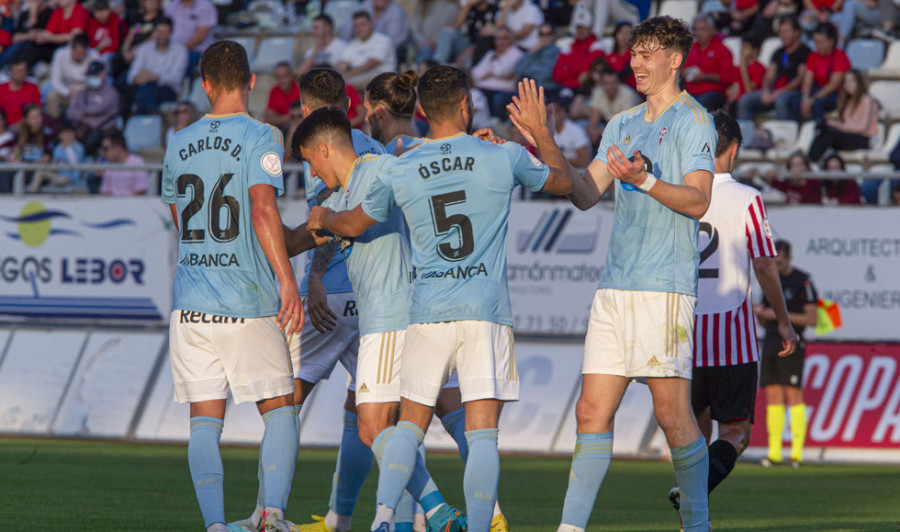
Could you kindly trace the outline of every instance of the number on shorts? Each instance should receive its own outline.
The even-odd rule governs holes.
[[[434,228],[436,236],[443,236],[449,234],[455,227],[458,231],[459,247],[453,247],[450,243],[444,242],[438,245],[438,253],[443,259],[454,262],[463,260],[474,251],[474,238],[471,220],[463,214],[446,215],[446,207],[464,203],[466,199],[465,191],[460,190],[448,193],[432,196],[430,200]]]

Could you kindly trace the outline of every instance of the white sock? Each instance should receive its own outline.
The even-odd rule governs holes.
[[[577,526],[565,524],[561,524],[557,530],[557,532],[585,532],[585,529]]]
[[[393,524],[394,510],[389,508],[383,504],[379,504],[377,508],[374,520],[372,525],[371,530],[376,530],[381,523],[386,522]]]
[[[426,519],[431,519],[432,516],[439,510],[445,506],[446,506],[446,503],[442,503],[425,513]]]
[[[280,521],[284,519],[283,510],[273,507],[265,507],[265,511],[268,516],[272,516],[276,518],[276,519]]]
[[[415,513],[413,517],[413,532],[427,532],[427,525],[426,518],[424,513]]]
[[[502,512],[500,508],[498,500],[495,500],[495,503],[493,515],[495,517],[499,515],[502,515]]]
[[[249,519],[253,523],[254,527],[258,527],[262,518],[264,512],[264,508],[257,504],[254,511]]]
[[[228,532],[227,526],[225,524],[221,523],[216,523],[211,525],[207,528],[207,532]]]
[[[348,532],[351,528],[351,524],[352,516],[342,516],[329,509],[329,511],[325,517],[325,523],[329,530],[340,532]]]

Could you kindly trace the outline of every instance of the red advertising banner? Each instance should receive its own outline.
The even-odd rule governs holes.
[[[806,357],[804,373],[804,396],[808,413],[808,430],[806,447],[843,447],[900,449],[900,344],[812,343],[806,345]],[[756,404],[756,421],[751,436],[751,446],[766,446],[765,398],[761,389]],[[790,428],[786,427],[784,439],[790,440]]]

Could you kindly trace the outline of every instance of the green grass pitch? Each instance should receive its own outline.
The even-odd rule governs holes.
[[[186,446],[34,439],[0,439],[0,502],[0,530],[133,531],[203,531],[203,525],[188,476]],[[711,497],[713,523],[716,531],[897,531],[900,518],[900,467],[868,466],[805,466],[797,471],[786,467],[768,469],[742,463]],[[675,480],[669,463],[614,460],[598,499],[588,531],[678,531],[678,517],[668,504],[667,493]],[[569,463],[568,458],[507,456],[503,457],[499,499],[514,532],[555,531],[562,508]],[[326,510],[336,452],[302,449],[295,476],[287,517],[296,521]],[[230,520],[246,517],[252,510],[256,494],[257,450],[248,448],[227,448],[222,451],[225,466],[226,515]],[[449,502],[462,507],[462,465],[457,455],[429,455],[428,466]],[[355,530],[365,531],[372,518],[377,477],[375,468],[363,487],[354,522]]]

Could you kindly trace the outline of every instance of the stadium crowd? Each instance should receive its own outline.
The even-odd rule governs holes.
[[[280,15],[290,20],[306,17],[309,34],[296,62],[279,62],[270,72],[258,71],[264,91],[270,89],[264,112],[256,117],[282,129],[287,140],[300,121],[298,76],[315,66],[331,65],[347,79],[351,125],[366,128],[360,92],[378,74],[416,65],[421,72],[437,64],[451,64],[467,69],[473,82],[474,126],[507,131],[506,107],[520,78],[535,78],[548,92],[557,141],[572,166],[583,169],[592,160],[608,119],[640,102],[630,64],[629,40],[632,26],[649,15],[652,5],[646,0],[543,1],[519,0],[366,0],[336,22],[317,0],[286,3]],[[695,42],[683,68],[683,88],[711,110],[722,108],[738,118],[745,132],[748,164],[737,171],[739,177],[763,190],[769,202],[844,204],[876,203],[881,180],[843,180],[779,179],[784,173],[818,169],[858,171],[877,162],[886,171],[900,168],[900,130],[878,121],[886,112],[868,89],[868,64],[857,66],[851,49],[855,38],[866,37],[892,44],[900,15],[895,0],[662,0],[691,6],[681,16],[691,19]],[[76,0],[2,0],[0,12],[0,161],[18,163],[159,162],[162,150],[128,150],[132,139],[156,133],[126,126],[133,117],[159,116],[166,125],[149,144],[163,147],[171,134],[193,122],[208,104],[194,79],[200,54],[218,38],[229,35],[226,20],[246,26],[257,2],[224,5],[206,0],[98,0],[83,4]],[[67,170],[27,172],[28,192],[138,194],[148,191],[147,171],[108,171],[98,174]],[[0,171],[0,193],[10,193],[14,171]],[[789,133],[775,139],[767,120]],[[900,181],[894,181],[893,203],[900,201]],[[417,124],[425,135],[428,126],[420,115]]]

